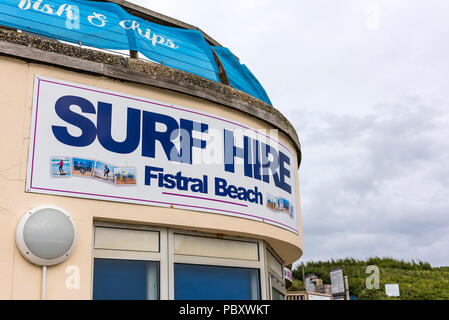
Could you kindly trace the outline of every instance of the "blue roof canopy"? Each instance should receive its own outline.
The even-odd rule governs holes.
[[[10,27],[66,41],[104,49],[127,50],[138,51],[148,58],[159,63],[215,81],[219,82],[219,70],[212,49],[200,31],[165,26],[150,22],[129,14],[119,5],[112,3],[78,0],[0,0],[0,24]],[[269,104],[271,103],[265,91],[258,81],[245,65],[241,65],[235,57],[227,48],[219,47],[213,47],[227,74],[231,86],[252,95]]]

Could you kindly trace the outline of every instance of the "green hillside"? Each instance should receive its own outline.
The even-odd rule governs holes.
[[[314,274],[321,278],[325,284],[330,284],[330,271],[335,268],[343,268],[344,275],[348,276],[350,295],[362,300],[380,300],[391,299],[414,300],[449,300],[449,267],[434,268],[429,263],[419,262],[410,262],[400,261],[389,258],[372,258],[365,261],[361,260],[351,259],[334,260],[328,261],[310,262],[304,265],[305,269],[305,274]],[[380,273],[380,288],[368,290],[366,286],[366,279],[371,275],[366,273],[366,268],[371,265],[378,266]],[[293,272],[294,280],[293,284],[288,291],[301,291],[305,290],[302,280],[302,267],[298,266]],[[399,298],[391,298],[385,295],[385,284],[399,284],[401,297]]]

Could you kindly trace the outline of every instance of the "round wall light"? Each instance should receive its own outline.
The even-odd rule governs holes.
[[[36,265],[43,266],[52,266],[61,263],[71,255],[76,243],[76,227],[70,215],[63,210],[53,206],[43,206],[32,209],[23,216],[18,225],[16,231],[16,244],[18,249],[25,259]]]

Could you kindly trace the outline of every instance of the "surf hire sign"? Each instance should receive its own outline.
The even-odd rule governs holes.
[[[278,141],[274,133],[254,129],[240,123],[204,112],[111,91],[44,77],[36,77],[33,106],[32,125],[27,182],[27,191],[41,193],[193,210],[257,220],[276,225],[294,232],[298,233],[298,206],[296,195],[295,155],[289,148]]]

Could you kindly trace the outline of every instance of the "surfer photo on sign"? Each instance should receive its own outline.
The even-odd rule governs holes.
[[[65,175],[65,173],[63,169],[64,162],[63,159],[60,159],[59,164],[59,172],[61,175]]]
[[[54,177],[70,177],[71,175],[71,169],[70,162],[71,162],[70,158],[58,157],[54,157],[50,159],[51,171],[51,176]]]
[[[107,166],[106,164],[104,167],[103,173],[104,171],[104,177],[107,178],[108,178],[109,172],[110,174],[110,170]]]
[[[96,179],[113,184],[115,184],[114,179],[114,175],[109,173],[113,173],[115,168],[113,165],[99,161],[97,161],[95,165],[94,173],[93,174],[93,178]]]

